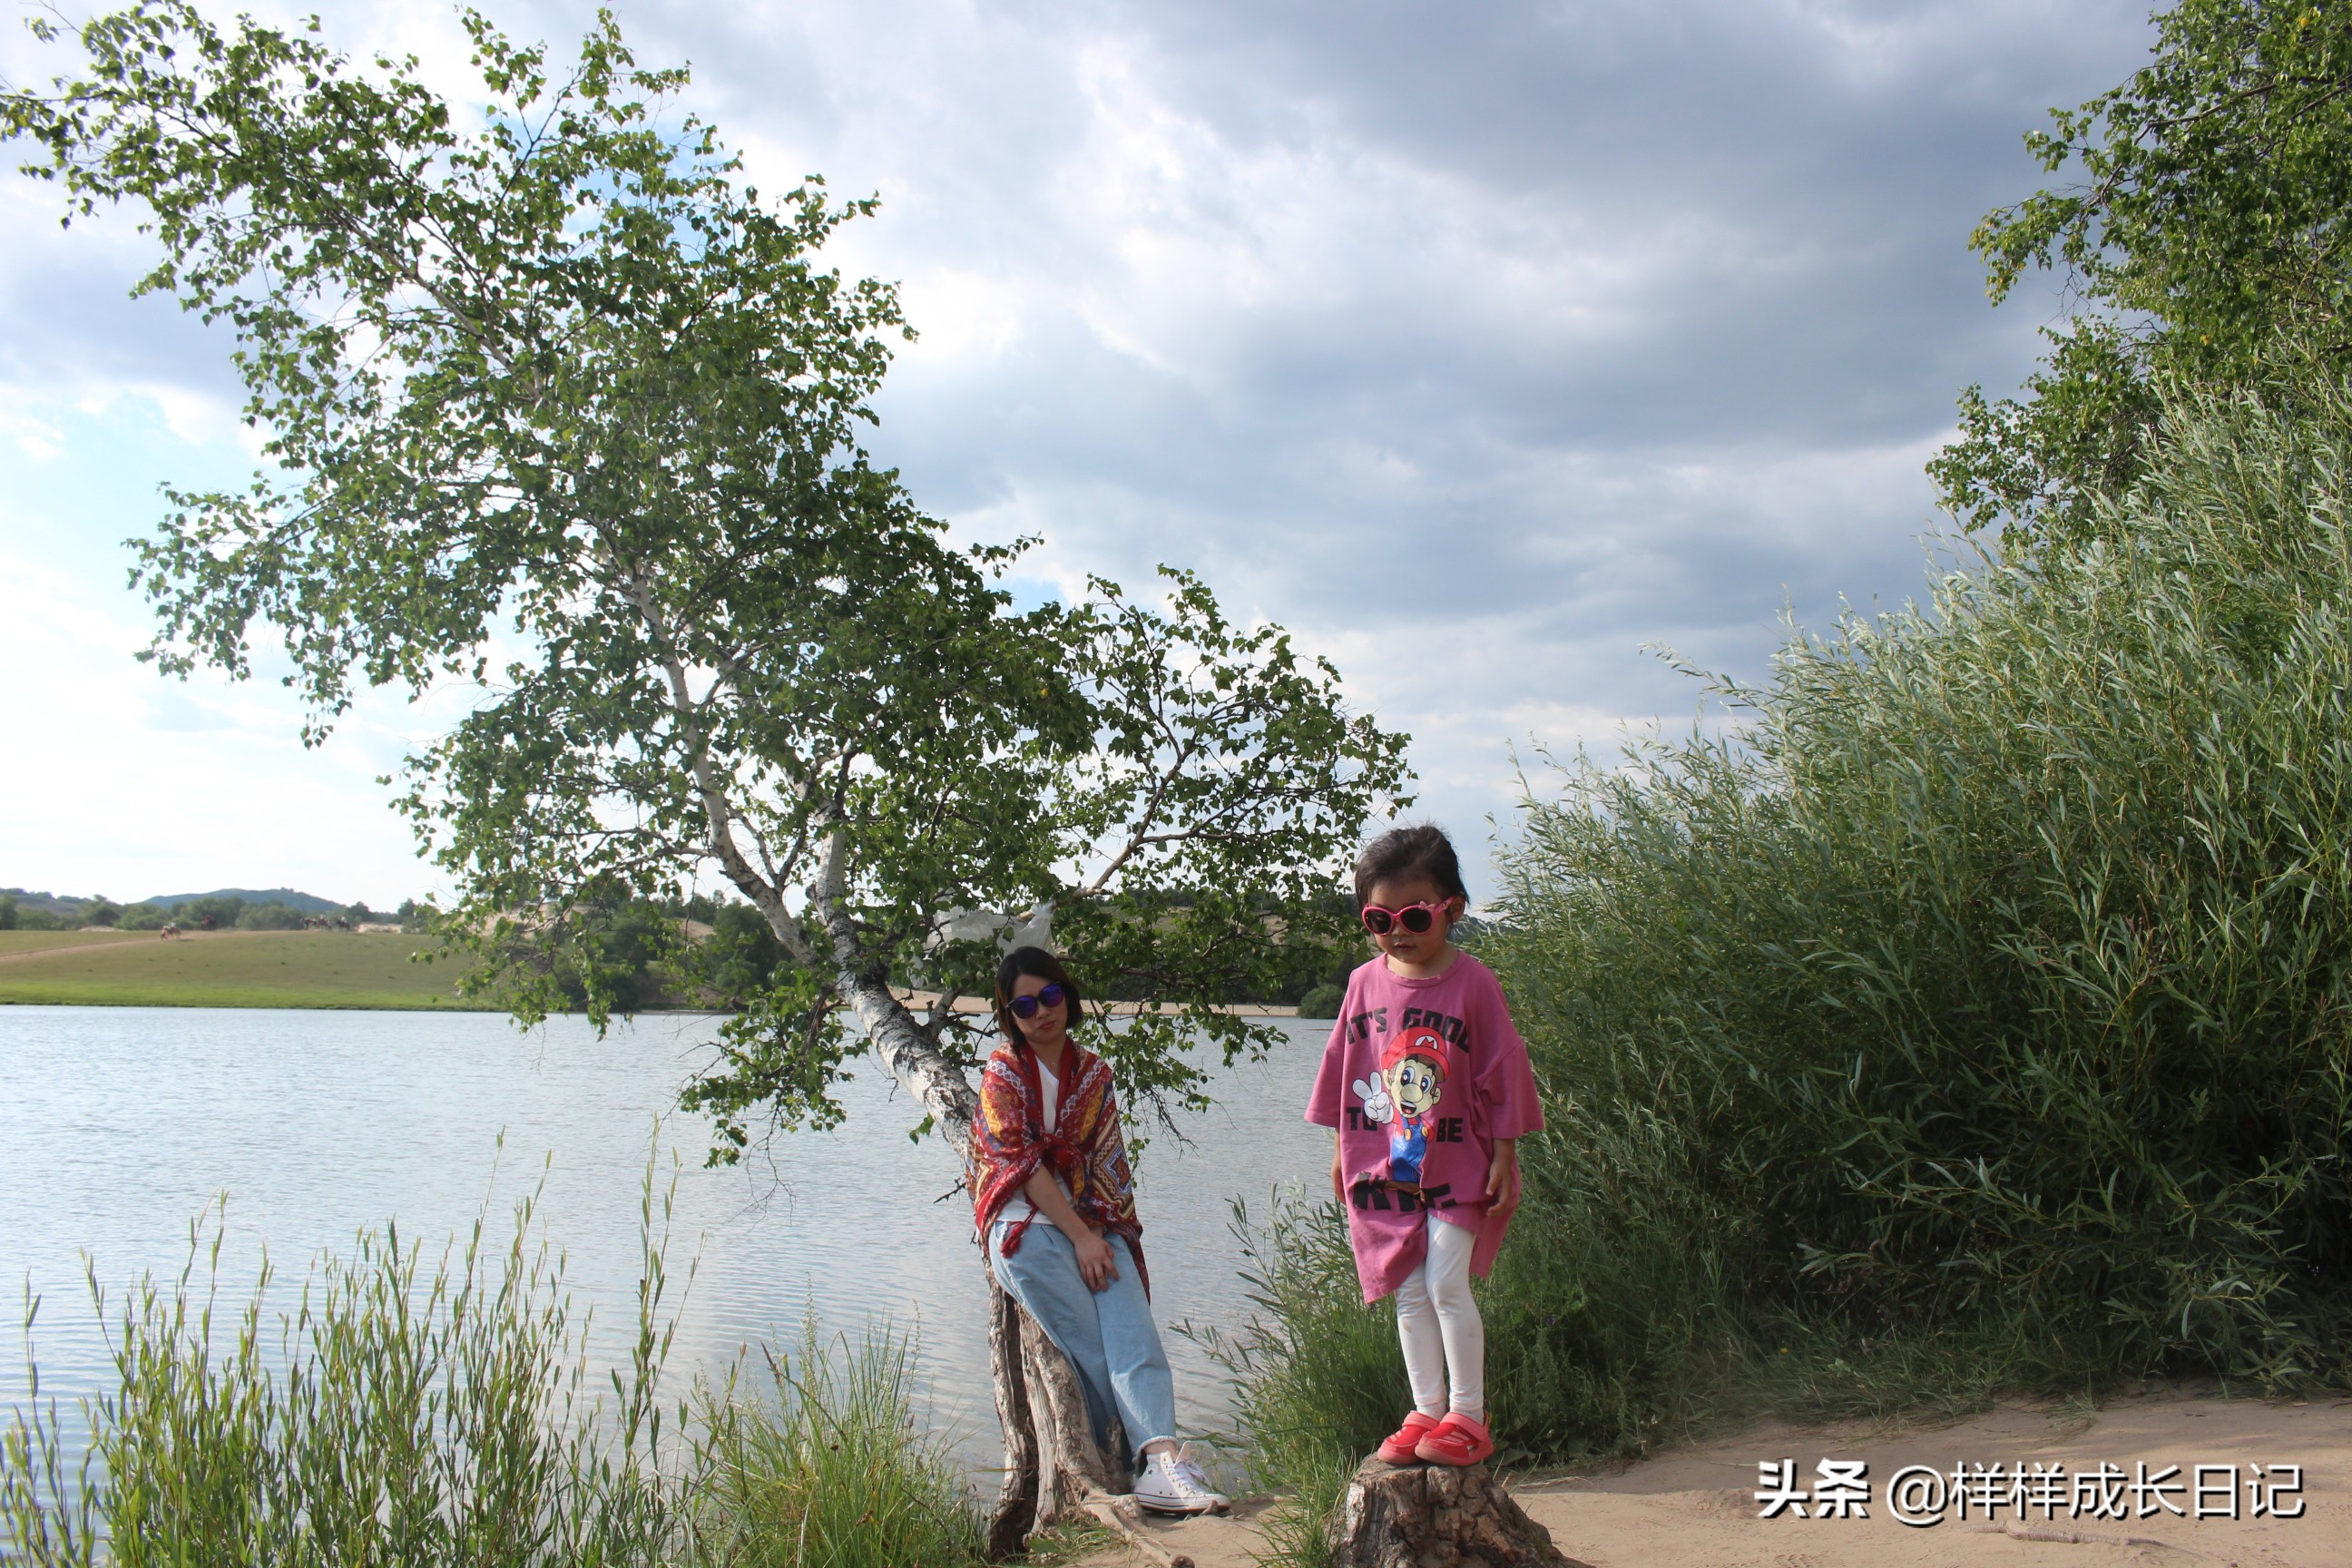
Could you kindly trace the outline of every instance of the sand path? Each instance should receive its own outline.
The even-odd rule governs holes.
[[[0,952],[0,965],[56,958],[61,955],[152,943],[161,940],[159,931],[119,932],[79,931],[53,933],[63,939],[46,945],[27,946]],[[229,931],[186,931],[173,942],[209,942],[273,935],[305,934],[301,932]]]
[[[2174,1564],[2186,1568],[2352,1568],[2352,1398],[2294,1404],[2172,1390],[2111,1401],[2095,1412],[2012,1405],[1954,1425],[1883,1432],[1865,1426],[1766,1427],[1660,1455],[1613,1473],[1524,1478],[1513,1489],[1565,1552],[1597,1568],[2090,1568]],[[2038,1507],[2021,1527],[2008,1509],[1989,1527],[1977,1510],[1923,1529],[1898,1523],[1886,1508],[1885,1483],[1906,1466],[1927,1466],[1948,1477],[1956,1464],[1989,1465],[2064,1466],[2069,1477],[2112,1464],[2126,1477],[2126,1518],[2068,1518],[2063,1504],[2048,1521]],[[1869,1518],[1758,1517],[1759,1461],[1793,1459],[1797,1489],[1811,1489],[1819,1459],[1865,1460],[1870,1486]],[[1263,1544],[1252,1522],[1262,1503],[1228,1519],[1166,1525],[1158,1533],[1202,1568],[1249,1568]],[[2301,1518],[2249,1517],[2246,1466],[2301,1466]],[[2186,1485],[2199,1466],[2236,1466],[2236,1517],[2193,1518]],[[2127,1488],[2144,1464],[2151,1479],[2178,1465],[2182,1490],[2162,1494],[2185,1510],[2177,1518],[2151,1492],[2138,1500],[2158,1511],[2138,1518]],[[1089,1560],[1089,1568],[1125,1568],[1142,1561],[1130,1548]],[[2203,1476],[2219,1489],[2220,1471]]]

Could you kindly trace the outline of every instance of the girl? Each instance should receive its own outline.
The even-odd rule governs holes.
[[[1115,1411],[1131,1446],[1137,1502],[1157,1511],[1189,1514],[1223,1510],[1228,1500],[1210,1489],[1190,1449],[1176,1441],[1171,1373],[1150,1312],[1132,1183],[1108,1064],[1069,1038],[1068,1026],[1081,1005],[1077,989],[1056,957],[1036,947],[1019,947],[1004,957],[996,980],[996,1017],[1006,1041],[987,1062],[972,1131],[971,1179],[977,1222],[997,1279],[1078,1369],[1097,1440],[1103,1441]]]
[[[1515,1141],[1544,1125],[1527,1054],[1492,971],[1447,940],[1467,902],[1454,852],[1442,830],[1428,825],[1389,832],[1364,849],[1354,878],[1362,920],[1380,953],[1353,973],[1307,1110],[1307,1121],[1335,1129],[1332,1188],[1348,1210],[1359,1281],[1367,1302],[1395,1293],[1398,1327],[1415,1408],[1378,1450],[1383,1460],[1465,1466],[1487,1458],[1495,1447],[1486,1423],[1483,1326],[1468,1278],[1487,1273],[1520,1194]]]

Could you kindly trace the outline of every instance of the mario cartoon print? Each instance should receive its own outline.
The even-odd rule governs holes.
[[[1420,1187],[1435,1108],[1442,1099],[1448,1068],[1449,1046],[1435,1029],[1418,1027],[1402,1030],[1382,1051],[1379,1079],[1360,1080],[1351,1086],[1363,1100],[1365,1121],[1389,1126],[1390,1152],[1386,1174],[1389,1182],[1406,1188]]]

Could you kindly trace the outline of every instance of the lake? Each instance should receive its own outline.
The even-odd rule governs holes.
[[[848,1119],[834,1131],[782,1133],[734,1168],[705,1168],[709,1121],[677,1110],[677,1089],[707,1058],[717,1019],[652,1015],[599,1038],[583,1019],[562,1018],[525,1034],[499,1015],[9,1006],[0,1017],[0,1279],[44,1296],[35,1338],[45,1393],[71,1397],[111,1384],[108,1339],[88,1304],[83,1256],[114,1293],[143,1270],[174,1277],[187,1259],[190,1221],[226,1197],[223,1278],[241,1304],[264,1256],[294,1289],[321,1249],[348,1253],[355,1232],[392,1222],[432,1253],[487,1214],[488,1238],[503,1248],[515,1200],[540,1187],[546,1234],[566,1255],[574,1296],[614,1335],[634,1325],[639,1194],[649,1154],[677,1184],[669,1271],[679,1328],[664,1384],[674,1394],[762,1341],[790,1347],[813,1311],[829,1334],[883,1321],[915,1332],[931,1419],[975,1469],[998,1463],[978,1259],[956,1156],[935,1138],[909,1144],[919,1112],[871,1062],[840,1090]],[[1182,1121],[1189,1146],[1160,1131],[1138,1158],[1139,1201],[1159,1319],[1233,1326],[1247,1313],[1229,1205],[1237,1195],[1260,1209],[1275,1187],[1321,1182],[1328,1136],[1300,1120],[1328,1023],[1281,1020],[1290,1045],[1265,1060],[1216,1072],[1213,1110]],[[1167,1335],[1187,1431],[1216,1429],[1228,1409],[1218,1371],[1182,1335]],[[22,1397],[21,1356],[0,1350],[0,1398]],[[689,1261],[699,1266],[682,1305],[676,1299]]]

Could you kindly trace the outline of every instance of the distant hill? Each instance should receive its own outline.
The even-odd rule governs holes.
[[[14,895],[22,908],[53,913],[63,913],[79,909],[89,900],[20,888],[0,888],[0,895]]]
[[[167,908],[204,898],[236,898],[249,904],[278,903],[306,914],[339,912],[348,905],[289,889],[262,890],[231,888],[208,891],[157,896],[142,901]]]

